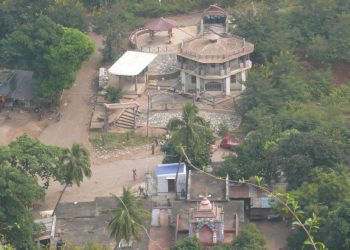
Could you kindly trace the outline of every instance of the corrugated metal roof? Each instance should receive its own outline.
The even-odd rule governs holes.
[[[176,173],[179,166],[179,172],[177,173],[182,174],[186,173],[186,167],[185,163],[180,163],[180,168],[179,165],[179,163],[171,163],[169,164],[158,164],[156,170],[156,174],[157,176],[162,175],[176,174]]]
[[[35,82],[33,78],[33,72],[29,71],[21,70],[0,70],[0,76],[6,74],[7,76],[10,72],[13,76],[0,84],[0,95],[6,96],[15,100],[19,100],[23,101],[32,100],[38,97],[38,93],[35,88]],[[1,79],[5,77],[0,77]]]
[[[115,75],[130,76],[135,76],[139,74],[155,59],[157,55],[156,54],[139,52],[135,51],[128,51],[123,54],[123,56],[118,59],[108,70],[111,74]]]

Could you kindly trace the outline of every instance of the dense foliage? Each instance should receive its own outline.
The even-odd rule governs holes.
[[[79,156],[73,157],[79,152],[85,152],[86,150],[80,146],[74,146],[72,150],[64,149],[53,146],[47,146],[36,140],[24,135],[19,137],[7,146],[0,147],[0,233],[16,248],[27,248],[31,249],[35,248],[34,242],[34,238],[41,228],[34,223],[34,218],[29,210],[35,202],[44,198],[44,188],[47,188],[50,180],[56,180],[63,184],[64,183],[69,184],[74,183],[79,184],[82,180],[81,176],[83,171],[85,176],[88,176],[90,172],[90,162],[88,158]],[[78,171],[84,167],[84,170]],[[41,177],[41,181],[37,180]]]
[[[36,179],[36,178],[40,177],[43,184],[43,187],[47,188],[49,186],[50,180],[55,180],[62,181],[62,175],[60,171],[61,167],[61,159],[64,154],[64,150],[61,148],[53,146],[48,146],[43,144],[37,140],[32,139],[26,135],[22,135],[12,142],[6,147],[0,147],[0,165],[8,165],[21,171],[28,176]]]
[[[248,79],[243,97],[236,105],[242,116],[241,130],[244,134],[250,132],[250,136],[237,149],[237,157],[231,156],[227,158],[221,170],[222,175],[228,174],[234,179],[247,178],[254,176],[262,176],[266,182],[274,181],[287,181],[290,193],[295,199],[304,213],[303,218],[313,217],[313,213],[317,214],[320,228],[315,234],[315,240],[324,242],[329,250],[349,248],[349,229],[348,204],[350,196],[346,191],[350,181],[350,128],[348,107],[350,103],[350,83],[339,86],[333,85],[332,64],[336,62],[349,62],[348,52],[350,51],[348,24],[349,2],[340,0],[311,0],[293,2],[275,1],[273,5],[261,3],[261,8],[236,15],[236,24],[235,31],[256,45],[253,59],[255,66]],[[303,246],[306,236],[301,230],[295,229],[288,242],[290,249],[309,249],[308,246]],[[336,233],[344,237],[335,237]],[[283,6],[277,3],[284,2]]]
[[[170,250],[202,250],[203,248],[198,238],[194,237],[187,237],[182,240],[177,241],[173,243],[170,247]]]
[[[300,0],[290,2],[290,1],[277,0],[275,1],[266,1],[268,4],[261,4],[258,11],[252,10],[246,13],[236,13],[235,18],[237,26],[237,33],[256,44],[256,50],[254,54],[254,61],[261,63],[271,60],[272,57],[278,55],[281,50],[292,50],[306,58],[311,58],[314,62],[323,63],[328,63],[337,60],[343,60],[349,62],[350,34],[348,27],[350,23],[349,13],[350,7],[349,1],[345,0],[310,0],[306,1]]]
[[[195,166],[200,167],[206,166],[210,162],[211,152],[211,145],[213,142],[213,135],[208,122],[207,122],[202,118],[198,116],[198,107],[192,103],[188,103],[183,106],[182,115],[182,119],[173,118],[167,123],[167,128],[171,133],[171,139],[169,143],[162,147],[162,151],[166,152],[166,156],[163,163],[176,162],[180,160],[182,153],[181,147],[183,147],[189,159]]]
[[[75,78],[75,72],[80,66],[83,61],[88,58],[95,48],[90,38],[76,29],[87,30],[87,22],[85,19],[85,15],[78,2],[72,0],[61,3],[57,2],[50,4],[51,1],[32,1],[16,0],[14,1],[0,1],[0,12],[3,12],[0,21],[0,59],[2,66],[9,68],[16,68],[33,71],[35,79],[37,80],[37,88],[42,97],[49,100],[53,99],[65,88],[70,88]]]
[[[233,243],[233,250],[267,250],[266,241],[264,237],[255,225],[255,224],[250,223],[250,224],[245,225]]]
[[[0,164],[0,223],[0,234],[4,235],[8,241],[18,248],[25,247],[34,248],[33,237],[35,236],[39,229],[38,225],[34,224],[34,219],[28,208],[37,200],[43,199],[44,195],[44,191],[38,186],[33,178],[25,174],[18,169],[10,166],[7,164]]]

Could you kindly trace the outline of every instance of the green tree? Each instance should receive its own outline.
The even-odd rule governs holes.
[[[189,158],[194,165],[200,167],[207,165],[210,161],[211,152],[210,147],[213,141],[213,135],[208,123],[201,117],[197,116],[198,112],[198,107],[191,103],[188,103],[184,105],[182,112],[182,119],[173,118],[168,122],[167,127],[172,133],[171,138],[171,143],[175,148],[179,146],[183,146]]]
[[[194,237],[187,237],[182,240],[177,241],[173,243],[170,247],[170,250],[202,250],[203,248],[198,238]]]
[[[343,163],[345,160],[344,155],[338,145],[332,143],[326,138],[308,133],[302,133],[293,135],[288,138],[281,141],[275,150],[273,155],[269,155],[269,159],[276,164],[280,165],[285,174],[290,188],[292,189],[300,186],[303,182],[308,180],[311,176],[311,170],[316,167],[321,167],[325,169],[335,168],[337,164]]]
[[[71,86],[75,78],[74,72],[80,68],[82,62],[90,56],[94,50],[94,45],[90,38],[78,30],[70,28],[63,28],[63,34],[59,43],[50,47],[49,53],[47,56],[47,71],[38,73],[38,80],[37,82],[38,88],[43,97],[48,99],[52,99],[56,97],[60,91]]]
[[[219,125],[219,128],[218,135],[222,137],[228,134],[229,132],[229,128],[227,122],[223,121],[225,122],[221,122]]]
[[[42,181],[45,188],[49,186],[50,179],[61,181],[61,164],[60,159],[63,153],[62,149],[58,147],[45,145],[36,139],[32,139],[26,135],[23,135],[18,137],[6,147],[0,147],[0,164],[9,164],[25,173],[25,174],[34,178],[40,177]]]
[[[4,235],[7,240],[16,248],[22,248],[27,247],[30,249],[34,248],[34,237],[38,231],[38,226],[34,223],[34,219],[29,209],[35,201],[43,199],[44,195],[44,191],[36,183],[34,179],[17,169],[5,163],[0,163],[0,235]]]
[[[66,28],[53,22],[48,16],[40,15],[33,23],[29,23],[22,26],[6,36],[6,38],[0,40],[0,58],[5,67],[12,68],[19,68],[33,71],[35,74],[37,88],[42,96],[50,100],[54,99],[64,88],[70,88],[75,78],[74,73],[80,67],[81,63],[89,57],[94,50],[94,45],[89,37],[82,33],[78,30],[70,28]]]
[[[66,27],[74,28],[78,29],[82,31],[87,31],[88,25],[87,19],[85,15],[85,10],[82,4],[77,0],[66,0],[64,1],[55,1],[55,3],[50,6],[48,10],[48,14],[51,18],[53,21]]]
[[[116,201],[117,207],[110,212],[113,213],[113,217],[108,226],[110,232],[110,236],[116,240],[117,244],[123,239],[127,241],[134,240],[141,240],[141,232],[143,228],[147,223],[149,217],[149,213],[143,209],[143,205],[141,200],[137,199],[132,193],[131,189],[124,187],[122,197],[119,198],[114,195],[112,195]]]
[[[327,219],[325,228],[326,228],[327,239],[326,246],[331,250],[343,250],[350,249],[350,201],[348,200],[342,204],[335,210],[330,213]]]
[[[123,89],[121,87],[117,87],[109,86],[106,89],[106,96],[108,100],[109,101],[113,103],[118,103],[122,97],[123,95]]]
[[[235,15],[236,33],[251,42],[255,45],[255,50],[253,54],[253,61],[257,63],[262,63],[271,61],[274,56],[278,56],[281,51],[292,50],[299,38],[298,30],[293,27],[289,26],[287,17],[268,8],[264,7],[256,13],[251,11]]]
[[[48,62],[47,58],[50,53],[50,47],[59,43],[63,33],[62,27],[58,25],[46,16],[42,15],[33,22],[26,23],[9,34],[4,39],[0,40],[0,57],[4,65],[9,68],[19,68],[27,70],[31,70],[36,73],[43,72],[47,73],[47,66]]]
[[[18,28],[29,23],[33,23],[37,17],[45,13],[46,9],[52,2],[52,0],[34,0],[36,1],[28,0],[13,0],[9,1],[3,0],[0,3],[0,15],[1,19],[0,24],[0,39],[4,38],[6,35],[11,33]]]
[[[302,206],[305,213],[310,216],[314,213],[319,215],[323,217],[323,218],[327,218],[328,212],[336,209],[344,203],[344,199],[350,198],[346,191],[350,188],[350,175],[343,170],[339,170],[336,168],[332,170],[324,170],[320,168],[316,168],[311,171],[311,177],[309,181],[304,183],[297,189],[293,192],[300,205]]]
[[[348,191],[350,184],[350,176],[348,172],[348,166],[338,166],[331,170],[325,170],[321,168],[316,168],[312,170],[311,175],[312,176],[308,181],[303,183],[300,187],[291,193],[298,205],[302,209],[303,213],[306,217],[311,217],[315,214],[317,214],[319,218],[319,225],[317,226],[321,229],[314,233],[314,238],[318,241],[323,241],[329,250],[342,249],[347,249],[349,244],[347,235],[349,234],[349,216],[348,212],[349,204],[349,198]],[[288,246],[292,249],[301,249],[306,239],[305,234],[300,230],[294,230],[288,240]]]
[[[53,215],[55,213],[58,205],[67,187],[70,185],[77,184],[75,185],[80,186],[80,183],[84,180],[84,176],[90,178],[92,173],[91,170],[91,165],[89,155],[89,153],[86,148],[78,144],[74,143],[71,149],[66,149],[63,156],[61,160],[62,162],[62,170],[61,168],[62,181],[65,185],[63,191],[62,191],[54,209]]]
[[[254,224],[250,223],[246,225],[245,225],[243,229],[240,232],[236,239],[234,240],[233,245],[233,249],[236,250],[267,250],[266,241],[264,237]]]

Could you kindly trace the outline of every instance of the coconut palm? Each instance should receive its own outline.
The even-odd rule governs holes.
[[[209,123],[204,120],[203,118],[198,116],[198,107],[192,103],[188,103],[184,105],[182,112],[182,119],[177,118],[173,118],[168,122],[167,127],[172,133],[171,143],[176,147],[180,145],[184,147],[192,163],[199,166],[203,166],[209,163],[210,155],[210,145],[213,140],[212,132],[209,126]]]
[[[55,213],[58,205],[67,187],[70,185],[77,184],[75,185],[80,186],[80,183],[84,180],[84,176],[90,178],[92,173],[91,170],[91,165],[89,155],[89,153],[86,148],[78,144],[74,143],[71,149],[65,149],[64,153],[61,160],[62,166],[61,170],[63,182],[65,185],[58,200],[54,209],[53,216]]]
[[[140,240],[141,233],[142,227],[146,224],[149,217],[149,213],[143,209],[142,201],[136,198],[132,193],[131,189],[123,187],[123,194],[120,198],[112,194],[112,196],[115,200],[118,206],[114,209],[111,209],[110,212],[113,213],[113,217],[108,226],[110,233],[110,237],[115,239],[117,243],[124,239],[127,243],[131,240]]]

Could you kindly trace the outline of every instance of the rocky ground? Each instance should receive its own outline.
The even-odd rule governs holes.
[[[229,129],[233,130],[238,128],[241,121],[241,118],[233,113],[228,113],[200,111],[199,116],[203,117],[207,121],[209,121],[212,129],[217,133],[220,123],[225,122],[229,125]],[[149,126],[160,127],[165,127],[170,119],[175,117],[177,118],[181,118],[181,111],[169,111],[165,112],[154,112],[150,114],[149,121]],[[141,126],[145,126],[147,122],[147,117],[146,113],[142,113],[139,119],[138,124]]]
[[[156,58],[149,66],[148,73],[152,75],[153,74],[167,74],[172,73],[178,70],[178,64],[177,59],[175,54],[159,54]]]

